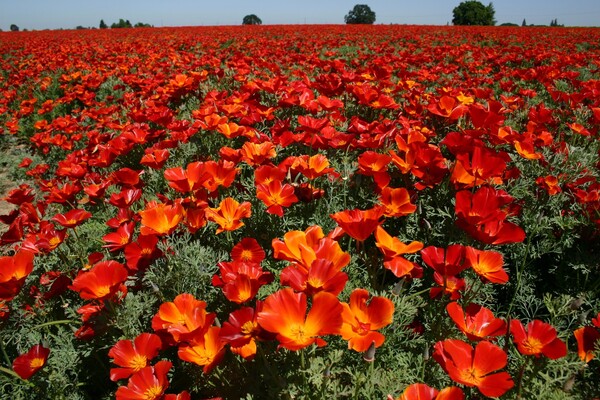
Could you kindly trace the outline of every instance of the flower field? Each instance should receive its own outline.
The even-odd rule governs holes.
[[[0,146],[6,173],[15,184],[4,198],[13,208],[0,218],[0,397],[19,399],[479,399],[600,399],[600,29],[378,26],[247,26],[20,32],[0,32]]]

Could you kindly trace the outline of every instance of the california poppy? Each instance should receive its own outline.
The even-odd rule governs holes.
[[[230,197],[228,197],[221,201],[219,207],[206,209],[205,213],[207,220],[217,223],[219,227],[216,231],[217,234],[225,231],[234,231],[245,225],[241,220],[243,218],[247,218],[251,216],[251,204],[247,202],[240,203]]]
[[[505,334],[507,329],[506,322],[499,318],[494,317],[493,313],[487,308],[479,305],[471,303],[464,310],[457,302],[452,302],[447,305],[446,309],[451,318],[460,330],[466,335],[469,340],[478,341],[485,339],[492,336],[500,336]]]
[[[43,367],[45,365],[51,349],[46,348],[39,344],[30,348],[27,353],[20,355],[13,361],[12,368],[22,379],[27,380]]]
[[[123,285],[128,275],[126,268],[121,264],[115,261],[111,260],[101,262],[96,264],[89,271],[80,271],[70,287],[73,290],[78,292],[83,299],[92,299],[103,300],[108,299],[116,295],[119,290],[125,290]]]
[[[469,246],[465,247],[465,256],[470,266],[481,279],[487,282],[502,284],[508,283],[509,276],[503,268],[503,257],[501,253],[490,250],[478,250]]]
[[[231,256],[232,261],[239,261],[244,262],[259,263],[263,261],[265,257],[265,252],[262,248],[254,238],[244,238],[232,248],[230,256]]]
[[[354,210],[345,210],[334,214],[330,214],[330,217],[350,236],[360,242],[365,241],[375,230],[381,223],[380,219],[383,215],[384,210],[382,206],[377,206],[367,210],[352,209]]]
[[[526,355],[533,355],[536,357],[543,355],[551,359],[557,359],[563,357],[567,354],[567,348],[565,342],[558,338],[555,328],[549,324],[539,320],[533,320],[527,324],[526,329],[520,321],[514,319],[510,321],[510,331],[513,337],[513,340],[521,354]]]
[[[33,271],[34,263],[34,255],[32,252],[24,250],[20,250],[12,256],[6,256],[0,257],[0,300],[8,301],[13,299],[20,291],[28,275]]]
[[[487,341],[480,341],[474,349],[468,344],[462,341],[454,339],[449,339],[435,343],[433,357],[443,368],[453,381],[472,387],[476,386],[485,397],[500,397],[514,386],[514,382],[507,372],[494,372],[505,367],[507,363],[507,355],[501,348]]]
[[[153,366],[147,366],[141,369],[132,375],[129,380],[127,386],[121,386],[117,389],[116,396],[116,400],[158,400],[163,398],[164,391],[168,388],[169,384],[167,375],[173,364],[168,361],[159,361]]]
[[[415,204],[411,203],[409,192],[404,188],[392,188],[385,186],[381,191],[379,195],[379,202],[384,208],[384,215],[388,217],[402,217],[414,213],[417,208]]]
[[[298,198],[296,197],[294,187],[289,184],[285,184],[278,180],[273,180],[267,184],[258,184],[256,187],[256,197],[262,201],[265,204],[267,213],[273,214],[282,217],[284,213],[284,208],[290,207],[294,203],[298,202]]]
[[[151,323],[152,327],[155,331],[165,331],[169,333],[175,342],[187,341],[203,334],[213,322],[216,316],[214,313],[208,313],[206,310],[206,302],[196,299],[190,294],[184,293],[176,296],[173,302],[166,302],[160,305],[158,312],[154,316]]]
[[[244,303],[254,298],[261,287],[273,281],[273,277],[272,273],[264,271],[260,265],[261,264],[236,261],[218,263],[220,275],[214,275],[212,279],[212,284],[216,287],[221,287],[227,299],[238,304]]]
[[[184,211],[182,205],[178,202],[171,205],[161,203],[157,204],[148,203],[145,210],[139,212],[141,219],[141,224],[140,233],[144,235],[167,235],[173,232],[183,217]]]
[[[311,263],[310,268],[306,269],[303,265],[294,264],[283,269],[280,275],[281,285],[292,287],[295,291],[303,292],[310,296],[321,291],[326,291],[336,296],[340,294],[344,288],[348,278],[347,274],[339,270],[333,262],[327,259],[321,258],[317,258]]]
[[[79,225],[88,219],[92,217],[92,215],[90,212],[80,209],[73,209],[63,214],[57,214],[51,219],[56,222],[62,226],[68,228],[73,228]]]
[[[258,323],[266,330],[277,334],[277,339],[282,347],[292,350],[299,350],[314,344],[321,347],[327,344],[320,336],[339,333],[342,323],[342,306],[335,296],[326,292],[317,293],[313,298],[311,310],[307,313],[307,296],[303,293],[295,293],[290,287],[273,293],[265,299],[263,309],[258,315]]]
[[[585,326],[575,330],[574,335],[576,339],[578,351],[578,356],[583,362],[587,363],[595,357],[595,353],[597,346],[600,342],[600,330],[594,327],[590,326]]]
[[[464,400],[464,394],[460,388],[456,387],[448,387],[439,391],[423,383],[414,383],[416,384],[409,385],[396,400]],[[392,396],[388,396],[388,400],[394,400]]]
[[[382,328],[388,325],[392,322],[394,310],[394,305],[389,299],[379,296],[371,297],[366,289],[356,289],[351,293],[349,303],[341,303],[343,308],[342,314],[343,322],[340,332],[342,338],[348,341],[348,348],[360,352],[365,352],[371,346],[379,347],[385,342],[385,336],[377,331]]]
[[[180,345],[178,351],[178,355],[180,359],[203,366],[203,371],[206,375],[219,363],[223,356],[225,351],[225,343],[219,335],[221,328],[216,326],[210,326],[203,334],[197,333],[191,341]]]
[[[111,368],[110,373],[110,380],[115,381],[128,378],[136,372],[147,366],[149,361],[156,357],[162,346],[162,342],[157,335],[149,333],[142,333],[136,337],[133,341],[129,340],[119,340],[109,351],[107,355],[113,359],[113,363],[121,368]]]

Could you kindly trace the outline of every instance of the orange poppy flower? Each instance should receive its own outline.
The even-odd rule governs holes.
[[[430,387],[428,385],[421,383],[416,383],[407,387],[401,395],[395,400],[464,400],[464,394],[460,388],[456,387],[451,387],[445,388],[440,391]],[[388,396],[388,400],[393,400],[392,396]]]
[[[243,161],[252,166],[258,166],[275,157],[276,155],[274,144],[270,142],[255,143],[249,142],[245,142],[240,150],[240,154]]]
[[[220,227],[215,231],[218,234],[224,231],[233,231],[245,225],[241,220],[243,218],[247,218],[251,216],[251,204],[248,202],[238,203],[235,199],[228,197],[222,200],[218,208],[208,208],[205,212],[207,220],[217,223]]]
[[[201,336],[213,322],[216,316],[215,313],[206,313],[206,302],[195,299],[191,294],[184,293],[179,295],[171,302],[165,302],[160,306],[158,311],[152,319],[152,328],[156,331],[166,331],[171,335],[175,342],[188,341],[199,335]]]
[[[306,155],[297,157],[296,161],[292,164],[291,169],[304,175],[309,180],[315,179],[326,174],[335,174],[335,170],[330,167],[329,161],[325,155],[321,154],[316,154],[310,157]]]
[[[391,323],[393,318],[394,306],[390,300],[384,297],[377,296],[369,299],[369,294],[367,290],[358,288],[351,293],[349,304],[345,303],[341,303],[343,308],[342,314],[343,322],[340,333],[343,338],[348,341],[348,348],[360,352],[365,352],[369,347],[373,345],[377,348],[381,346],[385,340],[385,336],[377,331]]]
[[[503,257],[501,253],[493,251],[478,250],[469,246],[465,247],[465,257],[471,267],[484,281],[493,283],[504,284],[508,282],[509,276],[503,268]]]
[[[148,365],[148,361],[156,357],[162,346],[162,342],[157,335],[148,333],[142,333],[135,338],[133,342],[130,340],[119,340],[109,351],[108,356],[113,359],[113,363],[122,368],[111,368],[110,373],[110,379],[115,382],[119,380],[128,378],[132,375]]]
[[[239,169],[235,168],[235,164],[230,161],[221,161],[217,162],[213,161],[206,161],[204,164],[204,169],[206,176],[202,183],[202,186],[207,189],[209,193],[216,191],[218,187],[229,187],[233,182]]]
[[[490,336],[500,336],[506,334],[507,327],[505,321],[499,318],[495,318],[492,312],[487,308],[473,303],[469,304],[465,310],[456,302],[452,302],[447,305],[446,309],[450,317],[461,331],[466,335],[469,340],[476,341],[483,340]]]
[[[267,206],[266,213],[274,214],[282,217],[284,213],[284,207],[286,208],[299,201],[295,194],[294,186],[287,184],[282,184],[282,182],[278,180],[274,180],[266,184],[259,184],[256,186],[257,192],[256,197],[262,201]]]
[[[557,359],[563,357],[567,354],[567,348],[565,343],[557,337],[557,333],[554,327],[549,324],[539,320],[533,320],[529,322],[526,329],[519,320],[510,320],[510,331],[513,337],[513,340],[521,354],[526,355],[533,355],[537,358],[543,355],[551,359]]]
[[[22,379],[27,380],[43,367],[46,363],[50,350],[38,344],[30,348],[27,353],[21,355],[16,358],[15,359],[12,364],[12,368]]]
[[[203,371],[206,375],[218,364],[223,357],[225,350],[225,343],[220,336],[221,327],[210,326],[206,332],[202,335],[196,335],[190,343],[183,344],[179,346],[178,353],[179,358],[185,361],[194,363],[203,367]]]
[[[345,210],[334,214],[330,214],[330,216],[348,235],[360,242],[362,242],[370,236],[381,223],[380,218],[382,217],[384,210],[382,206],[377,206],[371,209],[365,210],[354,209],[352,210]]]
[[[338,272],[350,262],[350,255],[342,250],[338,242],[330,238],[324,236],[322,229],[318,226],[312,226],[303,231],[292,231],[285,233],[283,242],[279,239],[273,239],[272,244],[274,252],[274,258],[281,259],[293,262],[303,269],[306,274],[316,259],[325,259],[331,261]]]
[[[302,349],[313,344],[321,347],[327,344],[320,336],[339,333],[342,323],[342,306],[335,296],[326,292],[317,293],[313,298],[312,307],[307,315],[307,296],[303,293],[295,293],[290,287],[278,291],[268,296],[264,302],[263,310],[258,315],[258,322],[263,329],[277,334],[277,340],[281,342],[279,346],[293,351]]]
[[[479,342],[475,348],[464,342],[454,339],[443,340],[434,345],[433,358],[440,364],[453,381],[472,387],[477,387],[484,396],[491,397],[500,397],[514,386],[514,382],[507,372],[493,372],[505,367],[507,363],[507,355],[501,348],[487,341]]]
[[[377,226],[375,230],[376,245],[383,254],[385,259],[388,260],[402,255],[415,253],[423,248],[423,243],[416,241],[414,241],[407,245],[405,244],[397,238],[388,234],[383,227]]]
[[[14,254],[16,255],[0,257],[0,300],[9,301],[13,299],[20,291],[28,275],[33,271],[34,263],[34,255],[31,251],[21,250]]]
[[[577,329],[573,332],[576,339],[578,350],[578,356],[583,362],[587,363],[595,357],[595,352],[597,347],[600,342],[600,331],[594,327],[590,326],[586,326]]]
[[[91,299],[102,300],[108,299],[116,295],[118,291],[124,291],[125,289],[123,285],[128,275],[127,269],[121,264],[115,261],[110,260],[101,262],[96,264],[89,271],[80,271],[76,278],[72,281],[71,289],[78,292],[82,298],[87,300]]]
[[[148,366],[141,369],[130,377],[127,386],[121,386],[117,389],[116,396],[116,400],[156,400],[163,399],[164,392],[169,386],[167,375],[173,364],[168,361],[159,361],[153,366]]]
[[[148,203],[145,210],[139,212],[141,219],[141,224],[140,233],[143,235],[167,235],[172,233],[182,219],[184,212],[182,205],[178,202],[171,205],[160,203],[158,204]]]
[[[384,215],[388,217],[399,217],[408,215],[414,213],[417,207],[410,202],[410,196],[408,191],[404,188],[396,188],[384,187],[381,191],[379,198],[380,203],[384,208]]]

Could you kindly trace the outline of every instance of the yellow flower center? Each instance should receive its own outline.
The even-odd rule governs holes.
[[[241,332],[245,335],[250,335],[254,330],[256,328],[256,324],[251,321],[248,321],[244,323],[241,328]]]
[[[461,371],[460,377],[463,383],[472,386],[477,386],[481,383],[481,379],[476,372],[475,368],[471,368]]]
[[[135,355],[130,362],[130,367],[136,372],[147,366],[147,359],[145,356],[141,355]]]
[[[159,386],[154,386],[147,389],[144,393],[144,399],[147,400],[153,400],[157,399],[162,395],[163,391],[163,387]]]
[[[542,352],[543,345],[542,344],[538,339],[534,338],[527,338],[523,343],[523,348],[526,350],[527,354],[538,354]]]
[[[30,364],[30,368],[33,369],[39,368],[41,367],[45,364],[45,360],[42,358],[35,358],[31,360]]]

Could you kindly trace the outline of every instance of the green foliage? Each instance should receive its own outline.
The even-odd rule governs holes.
[[[252,14],[244,16],[242,23],[244,25],[260,25],[262,24],[262,20],[257,16],[255,14]]]
[[[457,7],[453,8],[453,18],[452,23],[455,25],[472,25],[493,26],[496,22],[494,18],[495,12],[492,2],[487,6],[485,6],[480,2],[476,0],[469,0],[461,2]]]
[[[99,28],[101,29],[105,29],[109,27],[108,26],[104,21],[105,20],[101,19],[99,24]]]
[[[110,28],[131,28],[132,26],[132,25],[129,20],[119,19],[119,21],[120,22],[111,24]]]
[[[346,24],[373,24],[376,19],[376,14],[368,5],[364,4],[356,4],[353,9],[349,11],[347,15],[345,15],[344,20]]]

